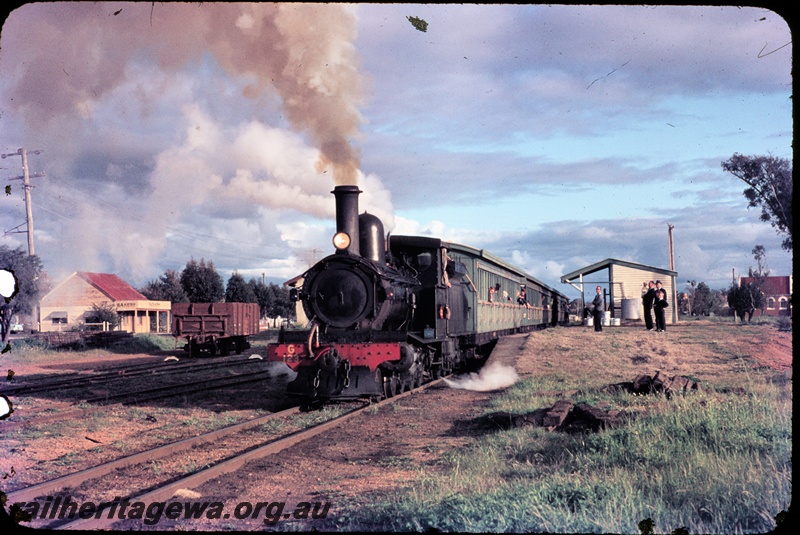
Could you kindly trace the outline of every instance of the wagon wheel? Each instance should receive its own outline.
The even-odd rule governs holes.
[[[220,341],[219,347],[221,356],[227,356],[229,355],[231,350],[230,343],[229,341],[225,340],[221,342]]]

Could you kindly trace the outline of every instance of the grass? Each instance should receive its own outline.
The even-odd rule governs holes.
[[[155,353],[165,350],[171,350],[176,347],[174,337],[151,334],[138,334],[128,339],[121,340],[104,349],[98,348],[83,348],[75,349],[50,347],[46,342],[32,338],[27,338],[13,341],[11,350],[3,355],[4,365],[12,365],[16,362],[24,362],[37,365],[46,365],[54,363],[60,363],[73,359],[74,355],[79,355],[83,358],[94,358],[101,359],[110,353],[119,354]]]
[[[382,530],[501,531],[607,533],[638,533],[638,523],[651,518],[658,533],[684,528],[693,533],[765,532],[774,528],[774,515],[788,508],[791,498],[791,417],[787,402],[774,392],[765,397],[703,395],[680,397],[669,402],[671,409],[658,411],[659,399],[652,403],[655,413],[636,420],[626,427],[589,435],[568,435],[529,428],[511,430],[484,437],[468,449],[445,458],[449,469],[441,476],[424,477],[406,492],[357,510],[344,529],[378,525]]]
[[[740,346],[726,339],[723,325],[713,324],[703,331],[674,333],[672,340],[651,348],[633,336],[610,334],[604,342],[618,354],[601,359],[589,357],[589,348],[559,340],[558,347],[569,352],[561,367],[537,363],[548,373],[532,373],[503,393],[492,397],[484,413],[503,411],[520,414],[553,405],[566,392],[569,399],[638,413],[626,426],[594,433],[569,434],[530,427],[485,432],[467,447],[445,453],[434,466],[416,467],[417,477],[405,488],[347,505],[335,524],[339,530],[590,533],[640,533],[643,526],[652,525],[653,533],[763,533],[775,529],[777,516],[788,509],[792,496],[792,377],[742,364],[751,361]],[[699,375],[714,378],[703,381],[701,390],[671,397],[607,392],[603,388],[621,367],[627,375],[638,369],[628,356],[666,353],[666,363],[674,364],[686,358],[680,346],[698,343],[697,332],[707,353]],[[744,334],[758,343],[766,326],[745,327]],[[537,342],[552,340],[554,335],[542,333]],[[725,369],[713,367],[717,361],[727,363]]]

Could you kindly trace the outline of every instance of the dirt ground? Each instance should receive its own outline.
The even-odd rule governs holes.
[[[383,405],[347,423],[274,457],[248,464],[243,470],[186,491],[184,496],[197,501],[222,501],[229,512],[240,502],[285,502],[285,514],[302,502],[331,504],[325,521],[289,520],[280,529],[333,530],[344,504],[365,503],[371,495],[401,489],[426,475],[449,469],[440,461],[445,454],[471,444],[486,431],[478,422],[496,391],[476,391],[451,388],[442,383],[390,405]],[[602,334],[585,327],[556,328],[508,338],[498,346],[489,361],[513,366],[519,377],[576,372],[591,375],[598,384],[632,380],[637,375],[660,371],[668,375],[689,374],[708,385],[727,381],[732,374],[751,369],[792,380],[792,333],[765,326],[746,326],[705,322],[669,325],[667,333],[647,332],[639,327],[606,327]],[[163,519],[150,529],[250,530],[266,528],[263,515],[256,519],[234,519],[188,521]],[[114,429],[97,429],[91,436],[97,440],[113,440]],[[117,523],[116,529],[143,529],[141,523]],[[28,449],[37,449],[34,443],[24,445]],[[75,447],[64,441],[62,448]]]

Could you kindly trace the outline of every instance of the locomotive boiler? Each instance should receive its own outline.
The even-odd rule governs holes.
[[[288,385],[288,393],[310,400],[391,396],[483,360],[498,337],[563,322],[558,310],[566,311],[566,298],[548,286],[485,251],[428,237],[395,236],[385,239],[382,222],[371,213],[358,214],[358,186],[336,186],[333,191],[336,207],[335,252],[318,262],[302,275],[302,285],[291,292],[292,299],[301,302],[310,325],[303,331],[281,329],[278,341],[267,346],[268,360],[284,362],[298,374]]]

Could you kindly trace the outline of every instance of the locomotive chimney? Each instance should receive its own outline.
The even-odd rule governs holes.
[[[332,192],[335,196],[336,208],[336,233],[346,233],[349,238],[349,243],[346,248],[337,250],[337,252],[346,252],[351,254],[360,256],[359,237],[358,196],[362,191],[356,185],[343,185],[336,186]]]

